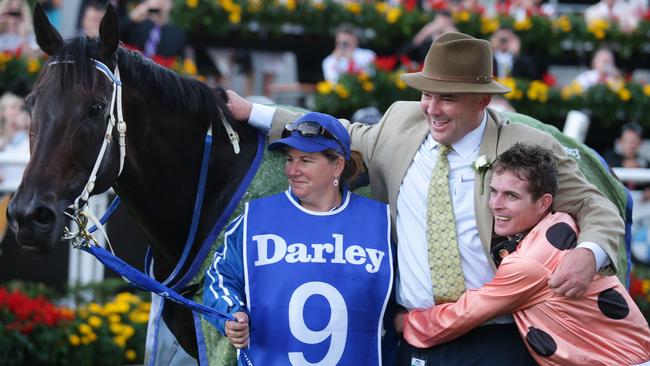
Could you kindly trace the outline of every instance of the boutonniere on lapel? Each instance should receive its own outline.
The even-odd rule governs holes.
[[[480,177],[481,183],[481,192],[480,190],[481,196],[484,192],[484,182],[485,176],[487,172],[491,167],[492,166],[492,162],[488,161],[487,157],[484,155],[482,155],[477,158],[477,160],[473,162],[472,166],[474,170],[478,172]]]

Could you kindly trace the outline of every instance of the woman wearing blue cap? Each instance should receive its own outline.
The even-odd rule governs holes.
[[[283,151],[286,156],[285,172],[290,187],[287,191],[247,203],[243,214],[231,223],[225,235],[225,244],[215,256],[214,262],[207,272],[204,296],[204,304],[229,312],[238,320],[212,323],[238,349],[247,348],[254,365],[380,365],[382,321],[393,282],[393,268],[390,244],[390,213],[387,205],[349,192],[347,185],[363,169],[360,153],[350,150],[350,138],[346,129],[333,116],[312,112],[287,125],[282,138],[268,145],[271,151]]]

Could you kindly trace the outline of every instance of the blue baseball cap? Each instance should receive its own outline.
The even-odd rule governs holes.
[[[350,157],[350,139],[349,134],[342,124],[335,118],[326,114],[315,112],[311,112],[304,115],[292,123],[286,125],[283,136],[287,136],[275,141],[268,146],[269,151],[283,150],[288,146],[300,151],[309,152],[319,152],[330,149],[340,154],[348,161]]]

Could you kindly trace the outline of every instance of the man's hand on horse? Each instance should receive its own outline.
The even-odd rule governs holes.
[[[547,283],[549,287],[559,294],[569,297],[578,297],[584,294],[589,284],[591,283],[596,272],[596,265],[595,258],[591,250],[584,248],[578,248],[571,251],[564,257],[555,271],[549,278]]]
[[[237,321],[226,320],[225,325],[225,332],[227,337],[234,347],[238,349],[242,349],[248,347],[249,337],[249,320],[248,315],[244,312],[237,312],[233,314],[233,315]]]
[[[253,104],[235,92],[231,90],[226,91],[228,99],[226,104],[229,108],[232,114],[236,120],[240,121],[247,122],[250,117],[252,109]]]

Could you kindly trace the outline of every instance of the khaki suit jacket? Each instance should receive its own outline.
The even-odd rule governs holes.
[[[611,264],[604,272],[613,274],[616,270],[618,244],[624,233],[624,224],[615,206],[593,185],[585,180],[575,161],[566,155],[563,148],[551,135],[522,124],[511,123],[495,111],[488,109],[488,119],[478,156],[485,155],[490,163],[501,153],[517,142],[541,145],[552,150],[558,160],[559,176],[559,189],[552,209],[568,213],[575,218],[580,228],[579,243],[587,241],[597,243],[609,256]],[[395,232],[397,198],[400,187],[413,158],[430,131],[419,102],[400,102],[393,103],[376,126],[342,121],[350,131],[352,149],[361,152],[369,172],[371,190],[373,198],[390,204],[393,238],[399,246]],[[493,217],[488,207],[491,170],[482,181],[477,175],[474,197],[475,215],[479,234],[487,258],[491,258],[489,253],[493,232]],[[278,108],[274,116],[270,134],[270,138],[278,138],[285,124],[294,121],[299,115]]]

